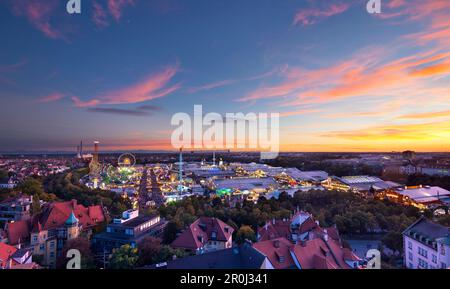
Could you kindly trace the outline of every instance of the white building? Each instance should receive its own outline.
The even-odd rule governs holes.
[[[408,197],[412,200],[418,203],[425,205],[439,204],[443,203],[445,204],[450,203],[450,191],[449,191],[437,186],[423,186],[418,186],[402,187],[395,189],[397,193]]]
[[[407,268],[414,269],[445,269],[450,268],[450,228],[432,222],[423,217],[414,223],[403,232],[404,252],[404,263]]]

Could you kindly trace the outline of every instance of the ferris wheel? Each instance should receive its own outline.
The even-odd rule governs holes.
[[[121,155],[120,155],[118,159],[118,166],[122,168],[132,167],[135,165],[136,161],[136,159],[134,155],[130,153],[126,153]]]

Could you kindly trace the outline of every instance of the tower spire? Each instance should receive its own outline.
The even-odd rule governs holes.
[[[183,169],[183,163],[182,148],[180,148],[179,161],[179,190],[181,195],[182,189],[182,181],[183,181],[182,177]]]

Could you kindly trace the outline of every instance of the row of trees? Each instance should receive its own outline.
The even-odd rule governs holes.
[[[68,241],[63,248],[61,256],[57,260],[57,268],[64,269],[67,263],[66,254],[69,249],[78,249],[81,254],[81,269],[94,269],[98,267],[110,269],[131,269],[148,265],[163,262],[175,258],[182,258],[188,256],[188,253],[182,250],[172,248],[168,245],[162,244],[160,239],[151,237],[147,237],[140,242],[136,248],[134,248],[129,245],[124,245],[114,250],[111,255],[94,255],[91,249],[89,240],[83,237],[79,237]]]
[[[179,202],[160,207],[159,211],[162,217],[170,221],[164,236],[164,241],[167,245],[174,240],[177,234],[199,217],[203,216],[216,217],[224,221],[236,230],[234,238],[238,243],[246,239],[254,239],[257,228],[262,226],[268,221],[275,219],[289,218],[297,208],[313,214],[314,218],[320,222],[321,226],[326,227],[336,225],[341,234],[355,235],[368,234],[386,234],[386,246],[395,251],[401,251],[401,232],[421,215],[420,211],[413,207],[406,207],[386,201],[368,199],[355,194],[335,191],[317,191],[303,192],[299,191],[292,197],[285,193],[281,193],[278,200],[261,197],[257,204],[245,201],[232,207],[227,199],[200,197],[187,198]]]

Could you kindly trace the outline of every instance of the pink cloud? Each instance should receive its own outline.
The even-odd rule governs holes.
[[[66,96],[64,94],[58,93],[52,93],[52,94],[38,98],[36,102],[39,103],[45,103],[54,102],[62,99]]]
[[[310,70],[299,68],[291,68],[285,73],[284,78],[279,84],[271,86],[264,86],[257,89],[244,96],[240,101],[254,101],[262,99],[274,99],[281,100],[281,105],[286,106],[310,104],[315,104],[346,99],[353,97],[376,96],[402,96],[405,92],[411,95],[421,90],[428,85],[427,79],[450,75],[450,52],[439,52],[435,50],[431,50],[392,60],[387,61],[388,55],[385,49],[377,48],[371,53],[366,51],[358,53],[346,60],[326,67]]]
[[[223,80],[206,84],[201,86],[195,87],[193,87],[189,89],[188,90],[189,93],[197,93],[197,92],[210,90],[216,88],[225,86],[236,82],[236,80],[229,79],[227,80]]]
[[[18,16],[22,16],[26,18],[35,28],[41,32],[47,37],[54,39],[65,39],[64,34],[51,24],[51,18],[59,4],[58,0],[36,0],[32,1],[22,0],[15,0],[13,1],[8,1],[7,3],[11,8],[14,14]]]
[[[304,26],[312,25],[317,23],[329,17],[339,14],[343,13],[351,7],[351,3],[347,3],[341,2],[343,3],[333,3],[327,7],[319,8],[317,7],[313,8],[303,9],[297,12],[294,18],[293,24],[300,24]]]
[[[94,100],[84,101],[80,100],[78,97],[74,96],[71,98],[74,103],[75,106],[81,108],[94,106],[98,104],[99,104],[99,100],[93,99]]]
[[[102,5],[95,1],[93,3],[93,11],[92,20],[97,26],[98,27],[103,28],[109,25],[107,18],[108,17],[107,12],[103,7]]]
[[[18,70],[26,64],[27,62],[26,60],[22,60],[22,61],[12,64],[8,65],[0,66],[0,82],[14,85],[16,83],[14,80],[10,79],[9,74],[16,72]]]
[[[115,104],[138,103],[158,98],[163,97],[179,89],[180,84],[169,85],[170,82],[179,70],[179,65],[169,66],[161,71],[150,75],[143,80],[128,87],[113,91],[103,93],[88,101],[83,101],[76,97],[71,97],[76,107],[86,107],[95,106],[101,104]]]
[[[136,4],[134,0],[108,0],[108,3],[107,3],[109,11],[111,14],[115,19],[117,21],[121,18],[122,14],[122,10],[127,6]]]

